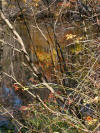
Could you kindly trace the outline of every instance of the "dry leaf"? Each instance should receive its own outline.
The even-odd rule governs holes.
[[[19,110],[21,111],[25,111],[29,109],[29,107],[25,106],[21,106]]]
[[[76,37],[77,36],[72,34],[68,34],[64,37],[66,37],[66,40],[72,39]]]

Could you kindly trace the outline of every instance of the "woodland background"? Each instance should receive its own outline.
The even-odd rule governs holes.
[[[70,133],[100,133],[100,1],[98,0],[36,0],[1,0],[0,3],[0,86],[0,132],[3,133]]]

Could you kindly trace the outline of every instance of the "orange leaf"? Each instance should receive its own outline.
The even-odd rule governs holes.
[[[15,90],[15,91],[19,90],[19,88],[15,83],[13,86]]]
[[[92,117],[91,116],[87,116],[86,119],[87,121],[91,121],[92,119]]]
[[[54,98],[55,97],[53,93],[50,93],[48,98]]]
[[[28,107],[26,106],[21,106],[20,109],[20,111],[24,111],[28,110]]]
[[[69,2],[67,3],[60,2],[59,1],[58,6],[70,7],[70,3]]]
[[[59,91],[57,91],[57,94],[61,95],[61,92]]]

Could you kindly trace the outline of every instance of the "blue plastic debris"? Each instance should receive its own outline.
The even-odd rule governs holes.
[[[89,116],[87,115],[91,116],[93,113],[93,109],[92,109],[90,104],[87,104],[81,107],[81,113],[84,115]]]
[[[18,96],[14,96],[13,106],[16,107],[20,107],[22,104],[22,102]]]
[[[13,106],[13,107],[18,109],[18,107],[19,109],[22,104],[22,101],[21,100],[17,95],[15,91],[11,88],[6,87],[6,85],[2,85],[4,86],[2,87],[3,91],[1,92],[3,92],[2,96],[3,94],[3,99],[7,100],[6,99],[7,99],[8,103],[9,103],[9,105]]]
[[[13,95],[11,96],[15,95],[15,94],[13,90],[14,89],[7,88],[5,85],[1,88],[3,88],[3,96],[8,97],[10,94],[10,96]]]
[[[8,127],[9,119],[8,121],[5,117],[1,116],[0,117],[0,127],[4,126],[4,124],[7,128]]]
[[[16,128],[15,127],[13,124],[14,123],[10,123],[12,122],[5,116],[0,115],[0,133],[8,133],[8,131],[14,132]]]

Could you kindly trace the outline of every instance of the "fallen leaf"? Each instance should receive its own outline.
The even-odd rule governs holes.
[[[22,106],[18,109],[21,111],[25,111],[29,109],[30,108],[26,106]]]
[[[87,121],[91,121],[92,119],[92,117],[91,116],[87,116],[86,119]]]
[[[72,39],[76,37],[77,36],[72,34],[68,34],[64,37],[66,37],[66,40]]]
[[[18,91],[19,89],[18,85],[16,84],[13,85],[15,91]]]

